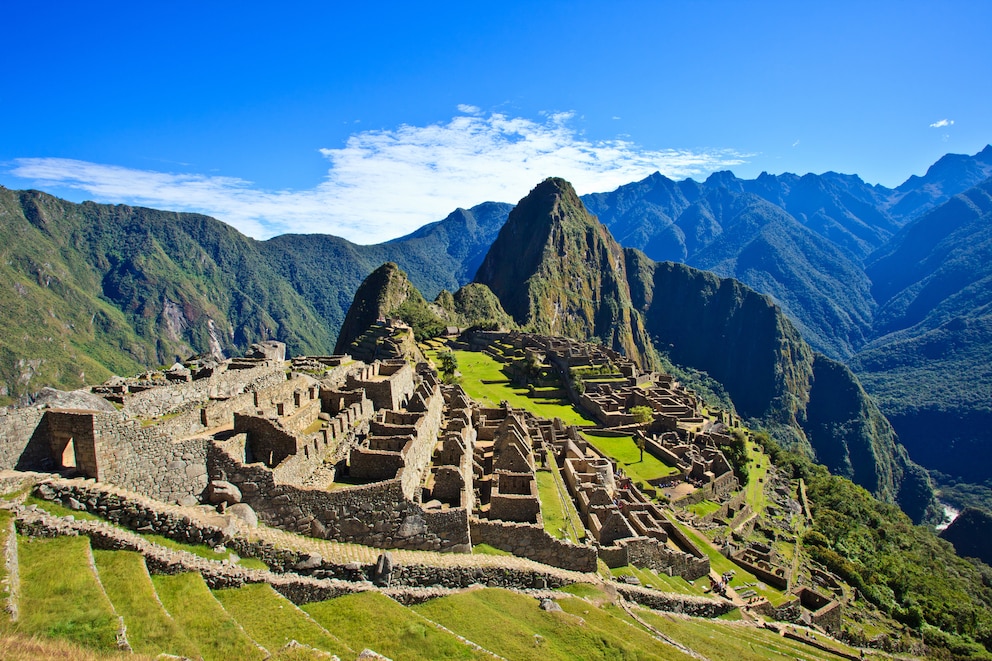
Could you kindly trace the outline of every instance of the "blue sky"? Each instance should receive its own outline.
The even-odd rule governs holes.
[[[0,47],[0,184],[12,188],[40,188],[75,201],[89,199],[209,213],[259,239],[286,232],[337,234],[362,244],[385,240],[484,200],[515,201],[546,176],[565,176],[583,193],[610,190],[659,170],[672,178],[702,178],[723,168],[750,179],[760,173],[840,171],[893,187],[947,153],[976,153],[992,140],[991,2],[559,2],[297,3],[15,1],[5,6]]]

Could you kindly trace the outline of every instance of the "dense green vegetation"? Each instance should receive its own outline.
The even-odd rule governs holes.
[[[992,567],[957,557],[950,544],[941,540],[927,528],[913,525],[907,516],[895,506],[878,501],[862,488],[799,455],[782,450],[766,436],[758,436],[775,463],[805,480],[814,522],[803,538],[804,551],[858,589],[861,595],[883,611],[915,628],[921,627],[928,641],[962,656],[986,657],[988,653],[971,641],[978,641],[992,649]]]

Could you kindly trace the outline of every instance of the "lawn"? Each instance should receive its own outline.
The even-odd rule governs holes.
[[[764,489],[764,484],[767,474],[770,460],[757,444],[749,440],[747,442],[749,480],[746,486],[746,501],[757,515],[763,514],[768,502]]]
[[[771,631],[754,627],[730,624],[719,621],[687,618],[641,609],[637,614],[652,626],[678,641],[690,647],[711,661],[755,661],[769,659],[801,659],[813,661],[835,661],[841,657],[783,637]],[[846,653],[858,654],[856,650],[845,648]]]
[[[467,394],[475,401],[493,407],[498,406],[501,401],[506,400],[513,407],[527,410],[535,415],[549,419],[560,418],[567,424],[579,426],[593,426],[597,424],[594,419],[579,411],[566,398],[542,396],[541,389],[536,390],[534,398],[529,396],[527,388],[518,388],[511,386],[509,380],[501,370],[502,364],[484,353],[456,350],[454,352],[462,378],[460,384]],[[557,389],[543,389],[546,394]]]
[[[688,510],[700,517],[703,517],[713,513],[720,509],[720,504],[710,500],[703,500],[688,507]]]
[[[704,578],[698,580],[698,586],[679,576],[670,576],[653,572],[647,569],[642,569],[629,565],[610,569],[611,573],[614,577],[631,576],[637,577],[641,584],[664,592],[671,592],[699,596],[708,596],[704,589],[710,585],[708,579]]]
[[[396,661],[413,661],[423,659],[476,659],[491,658],[462,642],[452,634],[439,629],[412,611],[384,595],[374,592],[366,592],[339,597],[335,599],[303,605],[303,610],[310,614],[316,621],[350,647],[358,650],[369,648]]]
[[[411,608],[489,650],[505,658],[517,660],[576,659],[689,659],[677,650],[656,640],[644,630],[630,625],[615,607],[601,608],[586,600],[569,597],[557,600],[564,612],[541,611],[538,599],[500,589],[489,588],[438,598]]]
[[[786,596],[780,591],[762,582],[752,574],[740,567],[724,556],[699,532],[674,520],[670,515],[668,519],[681,529],[695,544],[702,551],[710,558],[711,569],[722,575],[729,571],[734,571],[735,575],[730,584],[736,591],[752,589],[775,605],[779,605],[787,600]]]
[[[678,469],[669,466],[646,451],[641,461],[641,453],[632,436],[628,435],[616,437],[600,436],[589,433],[581,434],[589,443],[603,454],[617,461],[620,467],[635,482],[647,482],[677,473]]]

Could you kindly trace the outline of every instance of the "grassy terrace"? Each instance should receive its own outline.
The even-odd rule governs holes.
[[[199,651],[164,609],[155,594],[154,588],[143,558],[140,554],[126,551],[108,551],[94,550],[93,554],[101,582],[116,611],[124,617],[129,642],[135,652],[152,655],[165,653],[192,658],[199,657]]]
[[[118,621],[111,604],[90,565],[89,539],[85,537],[63,537],[52,539],[18,539],[18,556],[21,587],[18,628],[21,633],[66,639],[93,649],[110,651],[116,649],[116,637]]]
[[[601,608],[589,601],[573,598],[565,598],[558,601],[564,612],[542,612],[536,599],[500,589],[480,589],[433,600],[413,607],[415,611],[503,657],[517,661],[555,659],[690,659],[676,649],[658,641],[641,628],[631,625],[623,611],[611,606]]]
[[[708,596],[704,589],[709,586],[709,581],[705,577],[697,581],[698,585],[687,581],[679,576],[669,576],[644,569],[640,569],[629,565],[622,567],[614,568],[610,570],[613,577],[632,576],[637,577],[641,584],[661,591],[700,596]]]
[[[336,654],[341,658],[354,658],[357,653],[316,623],[313,619],[267,584],[251,584],[235,589],[214,590],[213,594],[254,640],[272,652],[279,650],[292,640]]]
[[[616,460],[625,473],[636,482],[646,482],[677,473],[677,469],[669,466],[645,451],[642,462],[640,451],[637,447],[632,436],[609,437],[596,435],[584,432],[583,436],[589,443],[603,454]]]
[[[746,501],[757,515],[763,514],[768,504],[767,497],[764,491],[764,486],[770,462],[769,458],[758,445],[749,439],[746,443],[748,456],[748,463],[749,479],[746,488]]]
[[[461,384],[466,393],[473,399],[489,406],[497,407],[500,401],[505,400],[513,407],[527,410],[535,415],[550,419],[561,418],[567,424],[582,426],[595,426],[596,422],[590,417],[576,410],[569,400],[560,397],[548,396],[556,392],[555,388],[535,389],[535,397],[530,397],[527,388],[517,388],[512,386],[508,378],[501,370],[502,364],[484,353],[456,350],[455,354],[459,371],[463,376]]]
[[[368,647],[396,661],[427,659],[482,659],[491,657],[475,650],[459,640],[453,635],[437,628],[431,623],[419,617],[410,609],[379,593],[367,592],[339,597],[328,601],[307,604],[303,607],[317,622],[351,648],[359,650]],[[467,612],[466,616],[475,617]]]
[[[750,589],[769,600],[772,604],[777,605],[785,602],[788,598],[779,590],[765,584],[752,574],[735,564],[719,552],[702,533],[682,524],[669,515],[669,520],[683,531],[695,545],[709,557],[711,569],[721,575],[729,571],[736,572],[730,583],[731,587],[738,592]]]
[[[813,661],[835,660],[841,657],[783,637],[771,631],[709,620],[687,618],[659,613],[642,608],[637,614],[651,625],[676,640],[687,645],[711,661],[756,661],[768,659],[801,659]],[[831,642],[838,650],[856,656],[859,651]]]
[[[163,605],[183,631],[198,647],[204,661],[235,659],[263,659],[267,657],[234,619],[224,609],[209,590],[199,573],[184,573],[172,576],[156,575],[152,579],[156,591]]]
[[[565,486],[557,466],[554,461],[549,461],[549,470],[537,470],[536,476],[545,530],[554,537],[578,543],[585,538],[585,529]]]

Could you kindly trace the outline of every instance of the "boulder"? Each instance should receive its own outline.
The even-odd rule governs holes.
[[[229,505],[240,503],[242,498],[239,488],[229,482],[221,480],[212,480],[207,487],[207,496],[208,500],[211,504],[218,505],[222,503]]]
[[[256,512],[248,505],[244,503],[237,503],[228,507],[226,511],[229,514],[237,518],[250,527],[257,527],[258,523],[258,518]]]

